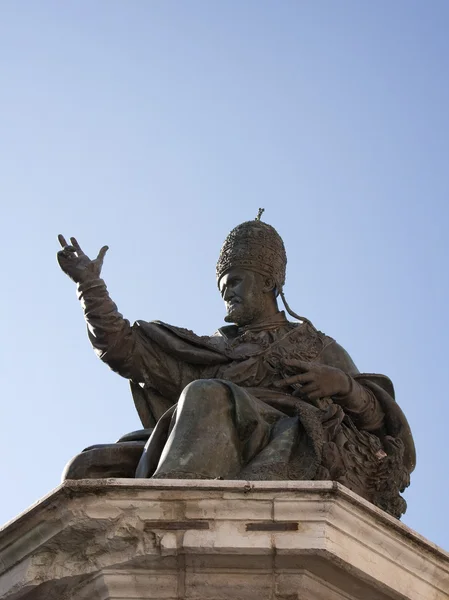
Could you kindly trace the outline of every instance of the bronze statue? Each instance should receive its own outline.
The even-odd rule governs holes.
[[[95,260],[89,260],[73,237],[70,246],[61,235],[59,240],[63,248],[57,255],[61,268],[78,286],[78,296],[83,306],[90,340],[97,355],[115,371],[129,380],[137,409],[145,430],[124,436],[116,445],[92,447],[74,459],[67,469],[66,477],[126,476],[181,479],[310,480],[336,480],[398,518],[406,510],[406,504],[400,494],[408,485],[416,461],[413,440],[406,418],[395,401],[393,385],[386,376],[360,373],[346,351],[331,338],[316,329],[311,322],[293,313],[286,302],[283,290],[287,259],[282,239],[273,227],[261,221],[259,217],[234,228],[225,240],[216,267],[217,284],[227,310],[225,321],[230,322],[211,336],[197,336],[191,331],[159,322],[137,321],[133,326],[118,312],[100,275],[107,246],[103,247]],[[289,322],[277,306],[280,295],[287,311],[300,322]]]

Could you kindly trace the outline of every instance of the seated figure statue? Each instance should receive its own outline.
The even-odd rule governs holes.
[[[107,460],[127,463],[111,472],[117,476],[166,479],[331,480],[339,482],[398,519],[407,507],[400,494],[408,485],[415,462],[414,443],[406,418],[395,401],[393,385],[386,376],[360,373],[348,353],[334,340],[316,329],[309,320],[298,316],[290,310],[283,293],[287,259],[282,239],[273,227],[261,221],[260,214],[256,220],[240,224],[230,232],[221,250],[216,270],[217,284],[227,310],[225,321],[229,323],[211,336],[199,336],[188,330],[159,322],[138,321],[133,325],[124,319],[111,299],[100,273],[107,246],[101,249],[96,259],[89,260],[74,237],[69,244],[59,235],[63,248],[57,255],[63,271],[75,282],[88,326],[88,335],[96,353],[111,369],[130,380],[134,401],[145,430],[123,438]],[[78,469],[88,453],[79,454],[65,472],[68,478],[98,476],[98,468],[92,476]],[[287,311],[300,322],[291,322],[277,306],[280,295]],[[112,476],[106,467],[105,476]]]

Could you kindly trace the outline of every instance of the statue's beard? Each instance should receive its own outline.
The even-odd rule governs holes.
[[[227,313],[224,320],[229,323],[233,323],[239,326],[249,325],[256,320],[263,314],[265,301],[265,295],[262,293],[258,294],[251,294],[251,297],[243,299],[239,299],[233,303],[230,303],[227,307]]]

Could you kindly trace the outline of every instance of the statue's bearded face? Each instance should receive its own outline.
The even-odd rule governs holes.
[[[225,303],[227,312],[225,322],[234,323],[239,326],[247,325],[259,319],[264,313],[266,300],[265,281],[264,277],[258,273],[244,269],[238,268],[234,268],[229,271],[220,279],[219,286],[220,292]]]

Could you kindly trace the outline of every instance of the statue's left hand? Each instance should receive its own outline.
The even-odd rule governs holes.
[[[301,384],[301,392],[305,394],[311,400],[315,400],[321,398],[348,394],[352,388],[350,377],[340,369],[317,363],[288,359],[284,361],[291,369],[300,373],[300,374],[289,377],[275,383],[276,387],[281,387]]]

